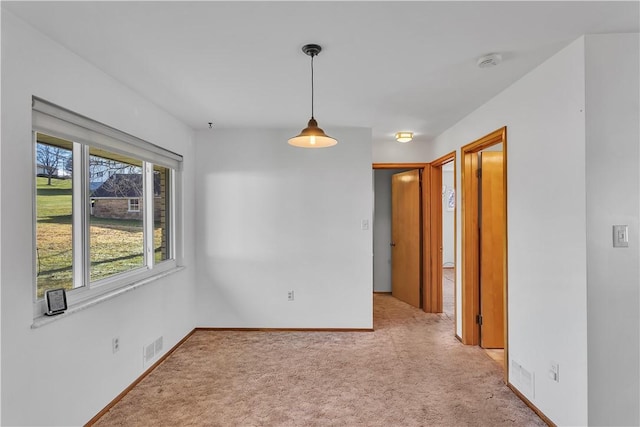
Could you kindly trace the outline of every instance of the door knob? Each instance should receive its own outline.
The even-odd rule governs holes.
[[[395,247],[396,246],[395,242],[391,242],[390,245],[391,247]]]

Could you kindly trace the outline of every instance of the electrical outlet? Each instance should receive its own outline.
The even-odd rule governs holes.
[[[292,290],[288,292],[288,301],[294,301],[294,291]]]
[[[116,337],[112,339],[112,352],[114,353],[118,352],[120,347],[119,346],[119,337]]]

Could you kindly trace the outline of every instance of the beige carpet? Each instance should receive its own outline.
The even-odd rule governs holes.
[[[426,314],[387,295],[374,295],[374,332],[197,332],[97,422],[99,426],[449,426],[545,426],[543,422],[503,384],[500,367],[479,348],[461,345],[453,336],[453,323],[447,316]]]

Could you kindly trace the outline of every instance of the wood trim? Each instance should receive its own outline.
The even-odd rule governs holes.
[[[507,190],[508,184],[508,155],[507,132],[506,126],[502,130],[503,155],[504,193],[504,233],[503,250],[504,254],[503,265],[504,276],[503,280],[504,284],[503,292],[504,306],[504,379],[505,383],[509,383],[509,368],[508,321],[509,317],[508,304],[508,234],[508,211],[507,207],[508,203],[508,194]]]
[[[454,270],[454,330],[457,338],[458,336],[457,331],[458,319],[457,310],[458,312],[458,307],[457,303],[458,299],[458,282],[457,274],[458,268],[458,257],[457,259],[458,249],[457,239],[458,229],[457,225],[458,223],[458,187],[457,168],[458,170],[457,161],[457,157],[454,151],[454,169],[453,173],[454,179],[454,190],[456,195],[456,199],[454,209],[454,261],[455,263],[453,268]]]
[[[425,208],[429,213],[428,223],[429,233],[427,245],[430,253],[429,262],[429,286],[428,299],[425,299],[425,311],[432,313],[442,313],[442,253],[441,249],[442,235],[442,202],[441,193],[442,183],[441,168],[437,166],[431,166],[428,169],[429,177],[430,200],[425,204]]]
[[[373,163],[372,165],[373,169],[423,169],[427,167],[430,163]]]
[[[511,383],[507,382],[507,385],[515,395],[519,398],[531,409],[550,427],[556,427],[556,424],[554,423],[540,410],[530,401],[516,388]]]
[[[391,295],[393,293],[389,291],[390,292],[384,291],[373,291],[374,295],[375,294]]]
[[[421,241],[422,253],[422,267],[421,271],[422,289],[422,310],[427,313],[437,313],[437,307],[433,304],[437,299],[437,289],[434,289],[434,284],[432,280],[433,271],[431,263],[431,259],[434,253],[432,250],[430,243],[432,239],[432,230],[430,226],[432,213],[430,209],[431,179],[432,180],[431,168],[428,164],[422,171],[421,193],[422,211],[422,237]]]
[[[216,327],[199,327],[194,329],[197,331],[224,332],[232,331],[230,332],[373,332],[374,328],[228,328],[224,327],[220,328]]]
[[[478,188],[478,180],[475,174],[477,167],[477,156],[468,154],[463,148],[462,155],[462,181],[461,206],[462,228],[462,251],[461,255],[462,273],[462,335],[463,343],[469,345],[479,345],[479,328],[475,321],[476,315],[479,311],[478,290],[479,284],[478,275],[479,269],[478,238],[477,234],[478,224],[477,212],[478,208],[477,192]]]
[[[164,361],[191,336],[196,332],[197,328],[195,328],[190,332],[168,351],[163,356],[144,372],[99,412],[83,426],[87,427],[92,426],[125,396],[148,375],[160,365]]]
[[[442,166],[446,163],[453,161],[455,166],[456,152],[453,151],[431,162],[428,168],[430,179],[430,199],[428,205],[424,208],[429,210],[429,229],[430,233],[428,246],[430,251],[430,273],[429,277],[430,291],[430,298],[425,301],[425,311],[435,313],[441,313],[443,309],[442,280],[442,241],[443,237],[442,232]],[[454,311],[454,331],[456,330],[455,321],[456,316]],[[454,224],[454,243],[455,241],[455,222]],[[454,258],[456,249],[454,245]],[[454,189],[455,187],[455,175],[454,177]]]
[[[462,154],[476,153],[499,143],[506,141],[506,132],[507,128],[505,126],[477,140],[466,145],[461,148]]]
[[[438,167],[440,167],[447,163],[451,161],[455,161],[456,159],[456,151],[452,151],[452,152],[446,154],[430,162],[430,165]]]

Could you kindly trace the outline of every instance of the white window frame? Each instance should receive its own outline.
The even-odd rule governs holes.
[[[140,199],[138,198],[129,198],[128,201],[128,212],[140,212]],[[135,204],[135,208],[131,206]],[[131,203],[134,202],[136,203]]]
[[[32,114],[33,150],[37,147],[36,133],[41,133],[65,139],[73,142],[74,169],[73,178],[73,277],[74,289],[67,292],[69,311],[81,309],[96,302],[151,281],[180,268],[179,263],[182,259],[181,240],[179,234],[182,227],[182,216],[180,206],[181,196],[175,192],[181,187],[182,156],[123,132],[33,96]],[[143,205],[151,208],[142,209],[144,220],[144,266],[91,282],[89,276],[90,267],[89,252],[89,218],[91,209],[89,193],[89,150],[91,146],[128,156],[142,161],[144,177]],[[155,263],[153,248],[153,197],[153,165],[162,166],[171,170],[168,185],[169,218],[166,225],[168,236],[168,259]],[[36,235],[36,202],[35,180],[38,163],[34,160],[33,187],[34,212],[33,219],[33,248],[34,258],[33,281],[34,319],[39,318],[46,312],[44,299],[37,299]]]

